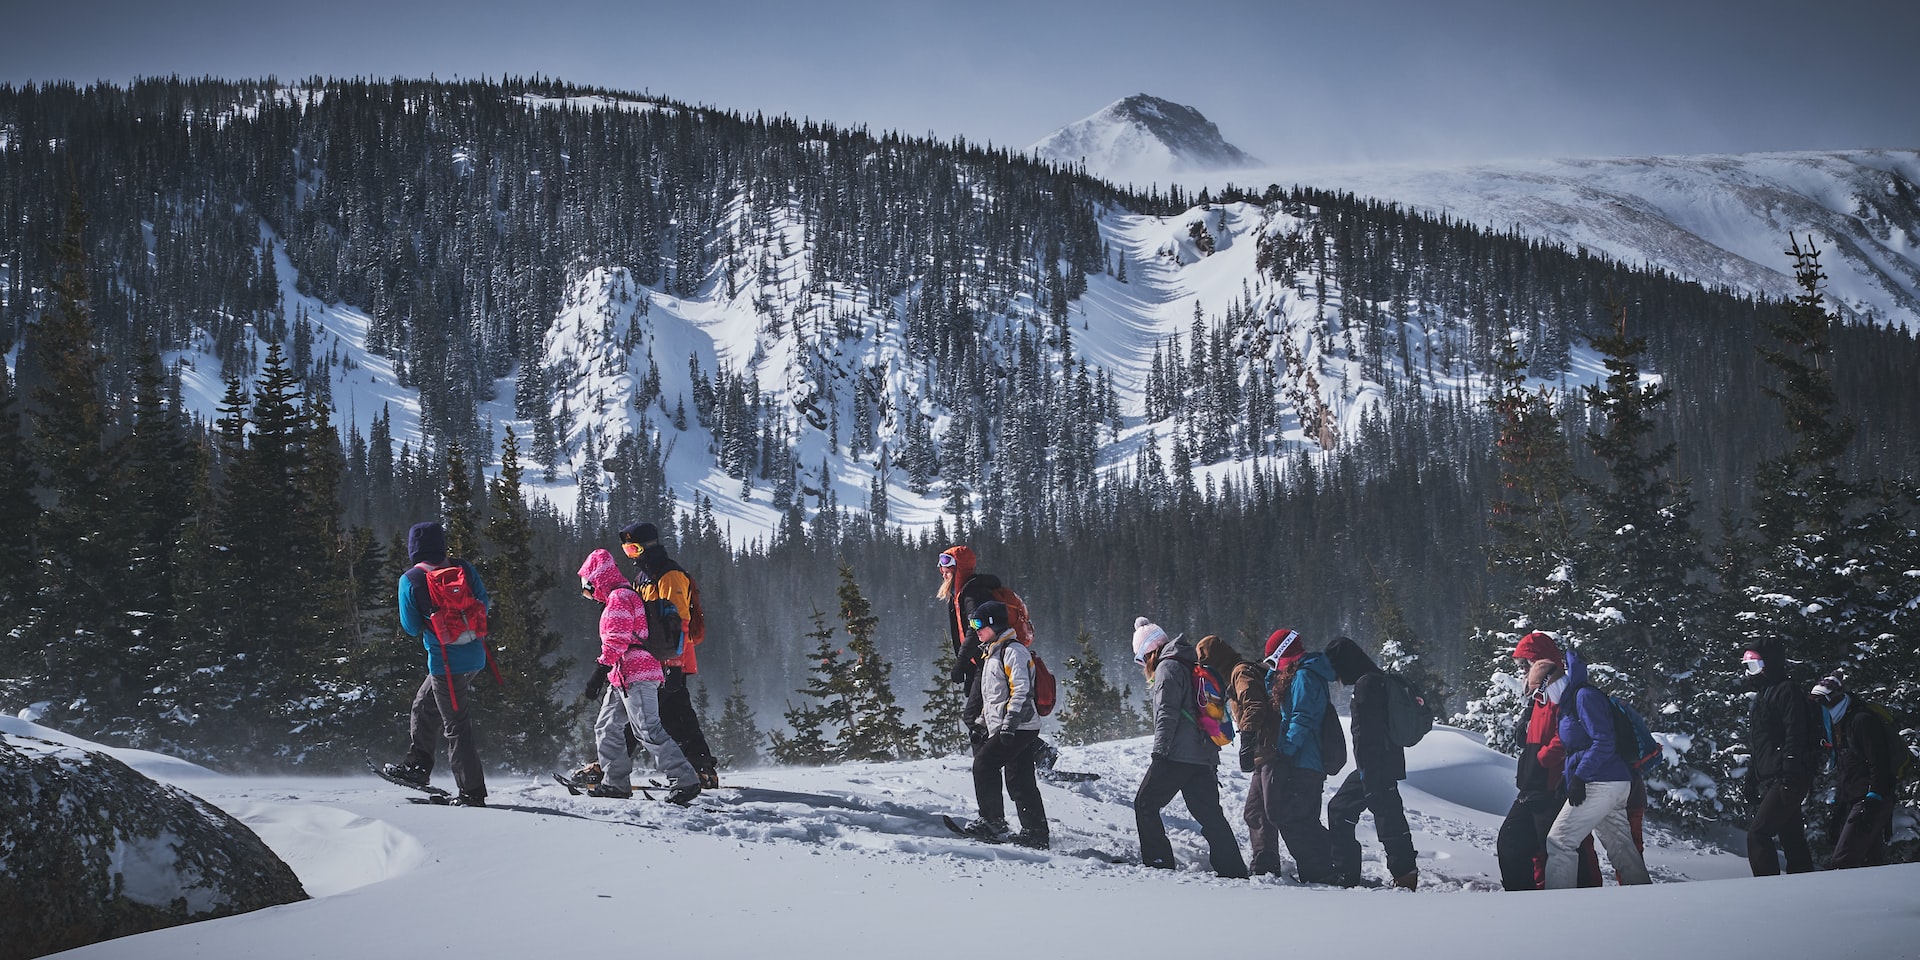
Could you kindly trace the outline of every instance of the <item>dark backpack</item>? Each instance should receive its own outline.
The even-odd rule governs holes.
[[[1610,703],[1614,720],[1614,735],[1617,755],[1634,771],[1643,775],[1659,764],[1662,758],[1662,749],[1642,717],[1626,702],[1609,694],[1605,694]]]
[[[1321,769],[1329,776],[1334,775],[1347,764],[1347,749],[1345,735],[1329,695],[1324,702],[1320,734]]]
[[[1888,751],[1893,768],[1896,786],[1903,785],[1920,773],[1920,763],[1899,732],[1900,724],[1888,709],[1880,704],[1861,701],[1856,698],[1855,703],[1880,719],[1882,728],[1888,743]],[[1808,712],[1817,714],[1820,709],[1817,705]]]
[[[1386,683],[1386,733],[1390,742],[1399,747],[1406,748],[1414,746],[1432,729],[1436,718],[1433,708],[1400,677],[1383,673]]]
[[[485,638],[488,633],[488,620],[486,608],[475,595],[469,578],[466,564],[456,559],[444,567],[429,569],[423,564],[415,568],[421,572],[431,609],[429,623],[440,642],[451,645]]]
[[[668,599],[647,600],[642,598],[642,606],[645,613],[648,636],[640,645],[650,654],[663,662],[683,653],[685,636],[681,619],[675,605]]]

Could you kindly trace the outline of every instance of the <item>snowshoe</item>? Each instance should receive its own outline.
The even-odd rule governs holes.
[[[567,775],[570,780],[577,785],[588,787],[600,783],[603,778],[603,771],[600,764],[596,761],[586,764]]]
[[[1039,850],[1046,850],[1050,848],[1050,837],[1048,831],[1033,831],[1023,830],[1005,836],[1004,842],[1017,846]]]
[[[430,775],[428,770],[414,765],[389,763],[376,765],[370,758],[366,761],[369,768],[374,774],[391,783],[425,793],[432,797],[446,798],[452,796],[448,791],[431,785],[428,781]]]
[[[584,791],[585,795],[592,797],[624,799],[632,799],[634,793],[633,788],[605,782],[597,782],[585,787]]]
[[[979,819],[963,825],[950,816],[943,815],[942,820],[945,826],[956,834],[986,843],[1001,843],[1007,839],[1008,825],[1004,819]]]
[[[691,806],[692,802],[702,793],[702,787],[698,781],[674,788],[665,798],[668,802],[684,807]]]

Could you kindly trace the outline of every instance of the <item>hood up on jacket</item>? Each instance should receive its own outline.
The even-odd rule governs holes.
[[[1569,649],[1564,652],[1568,682],[1565,692],[1562,696],[1563,704],[1579,688],[1589,685],[1589,673],[1588,666],[1575,650]]]
[[[1341,635],[1329,643],[1324,652],[1340,682],[1350,688],[1365,674],[1381,671],[1379,667],[1356,641]]]
[[[1778,640],[1769,638],[1745,645],[1742,650],[1751,650],[1759,654],[1764,664],[1762,672],[1755,677],[1744,678],[1753,689],[1765,689],[1791,678],[1787,663],[1787,656]]]
[[[977,557],[969,547],[962,545],[955,545],[944,550],[941,554],[953,557],[955,562],[953,567],[954,573],[954,582],[956,589],[964,584],[972,577],[977,565]]]
[[[630,586],[610,552],[604,549],[597,549],[588,555],[578,572],[584,586],[592,590],[593,599],[603,604],[607,603],[614,590]]]

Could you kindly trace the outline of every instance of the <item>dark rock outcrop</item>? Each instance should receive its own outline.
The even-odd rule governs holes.
[[[103,940],[194,921],[232,915],[308,898],[293,871],[243,824],[204,801],[177,788],[155,782],[110,756],[25,736],[0,736],[0,909],[0,960],[34,957]]]

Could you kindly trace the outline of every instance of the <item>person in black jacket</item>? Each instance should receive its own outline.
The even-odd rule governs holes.
[[[1352,886],[1361,880],[1361,847],[1355,834],[1362,811],[1372,811],[1377,834],[1386,854],[1387,868],[1395,886],[1414,890],[1418,881],[1415,850],[1397,783],[1406,777],[1405,752],[1388,737],[1387,699],[1389,679],[1354,640],[1343,636],[1335,638],[1324,650],[1340,682],[1350,688],[1352,748],[1356,767],[1328,802],[1327,815],[1337,882]]]
[[[1836,777],[1830,827],[1838,839],[1825,869],[1838,869],[1885,864],[1896,790],[1894,740],[1897,735],[1875,710],[1854,701],[1840,679],[1830,675],[1817,682],[1810,693],[1815,706],[1822,711],[1827,747]]]
[[[1811,705],[1799,685],[1791,681],[1784,652],[1775,641],[1762,641],[1748,647],[1742,654],[1746,685],[1757,693],[1750,707],[1748,745],[1752,755],[1745,783],[1747,799],[1754,805],[1746,840],[1750,868],[1754,876],[1771,876],[1780,873],[1779,853],[1784,853],[1787,873],[1812,872],[1814,861],[1807,841],[1802,807],[1817,771],[1817,746]]]

